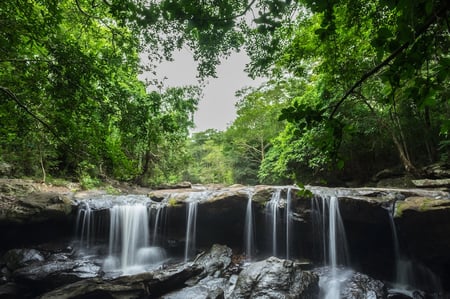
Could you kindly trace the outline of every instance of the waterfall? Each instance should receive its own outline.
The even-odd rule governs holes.
[[[395,262],[395,271],[394,292],[402,293],[412,297],[413,292],[411,288],[420,288],[420,284],[429,288],[434,292],[438,292],[442,291],[442,286],[439,278],[430,270],[424,266],[418,263],[414,263],[401,253],[397,231],[394,219],[396,202],[394,201],[390,209],[388,209],[389,223],[391,228],[393,245]],[[420,280],[416,278],[420,276]]]
[[[186,201],[187,202],[186,215],[186,228],[185,247],[185,251],[184,258],[186,262],[187,260],[195,254],[196,250],[196,228],[198,204],[201,199],[204,198],[207,193],[203,192],[192,192],[189,197]]]
[[[321,240],[320,248],[322,248],[322,257],[324,264],[328,265],[335,268],[339,265],[348,265],[349,263],[347,244],[344,225],[340,213],[338,199],[336,196],[328,196],[315,196],[312,200],[312,211],[314,231],[319,233],[319,240]]]
[[[120,256],[119,263],[121,268],[124,272],[128,271],[130,267],[140,265],[143,261],[144,252],[149,245],[149,219],[147,206],[143,204],[135,204],[131,205],[115,205],[110,210],[110,226],[109,253],[107,266],[111,267],[114,266],[111,261],[116,253],[120,252]]]
[[[121,201],[115,201],[114,205],[109,208],[109,245],[108,254],[103,263],[103,271],[110,271],[120,270],[125,274],[130,274],[142,272],[151,265],[156,265],[161,262],[166,258],[164,249],[157,247],[150,247],[151,229],[150,214],[146,203],[142,203],[142,199],[129,196],[127,197],[117,197],[115,200],[121,199]]]
[[[152,210],[156,210],[155,221],[154,219],[153,227],[151,245],[155,246],[160,244],[161,242],[161,238],[163,234],[164,226],[163,220],[165,220],[166,214],[166,207],[167,206],[160,204],[153,208],[152,206]]]
[[[394,220],[395,208],[395,201],[392,206],[388,211],[389,219],[389,223],[391,228],[393,245],[394,249],[395,267],[395,283],[401,285],[408,285],[408,269],[407,265],[403,260],[400,255],[400,251],[399,242],[398,238],[397,231]]]
[[[291,188],[289,187],[287,191],[286,206],[285,208],[286,212],[285,218],[286,222],[286,259],[290,259],[291,236],[291,227],[292,223],[291,210]]]
[[[282,191],[281,187],[276,188],[273,193],[271,199],[267,203],[266,208],[267,220],[266,222],[269,228],[269,232],[268,233],[271,237],[271,253],[274,257],[280,255],[278,246],[280,242],[280,244],[285,244],[286,249],[286,259],[289,259],[291,254],[290,252],[291,242],[291,228],[292,224],[291,205],[292,198],[291,191],[292,189],[289,185],[286,192],[286,199],[281,198]],[[284,220],[284,226],[279,226],[280,219]],[[284,215],[278,210],[284,206]],[[280,237],[278,233],[283,233]]]
[[[91,245],[92,240],[91,240],[94,227],[93,215],[92,211],[88,202],[84,202],[78,210],[76,224],[76,233],[80,235],[79,240],[79,244],[80,248],[85,249],[90,249]]]
[[[277,256],[277,232],[278,212],[278,208],[280,203],[281,195],[281,188],[276,188],[272,195],[272,196],[266,207],[267,210],[268,220],[267,222],[270,226],[271,241],[272,253],[273,256]]]
[[[255,251],[254,244],[254,221],[252,208],[252,204],[253,192],[249,190],[248,195],[248,200],[246,210],[245,222],[244,233],[245,255],[247,260],[251,260]]]
[[[348,256],[347,242],[345,234],[345,230],[339,209],[339,204],[337,196],[333,195],[323,195],[319,194],[313,198],[311,203],[312,209],[313,223],[316,226],[314,230],[320,232],[321,247],[323,248],[323,263],[329,266],[329,274],[320,277],[319,283],[323,298],[330,299],[339,299],[340,295],[341,285],[349,276],[351,272],[339,269],[338,266],[344,265],[348,265],[349,261]]]
[[[329,253],[329,262],[332,267],[336,268],[339,262],[342,265],[347,265],[349,260],[348,256],[347,242],[346,238],[344,225],[340,214],[338,200],[336,196],[331,196],[329,200],[329,239],[328,243]]]

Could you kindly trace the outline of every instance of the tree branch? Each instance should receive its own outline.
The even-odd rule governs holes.
[[[334,107],[334,108],[329,118],[333,118],[341,104],[347,99],[349,95],[353,93],[357,88],[369,78],[380,71],[380,70],[386,66],[406,49],[414,42],[420,38],[428,29],[433,23],[435,23],[439,16],[445,14],[449,8],[445,1],[443,5],[438,12],[434,13],[430,17],[425,23],[416,33],[413,41],[409,41],[404,43],[384,60],[376,66],[367,72],[356,82],[352,85]]]
[[[17,105],[33,118],[43,125],[45,129],[46,129],[56,137],[62,144],[68,148],[70,152],[71,152],[77,156],[81,156],[79,154],[75,152],[71,149],[70,145],[65,142],[51,126],[34,113],[24,104],[20,101],[14,93],[6,87],[0,86],[0,90],[15,102],[17,103]],[[84,154],[88,155],[90,155],[85,152],[83,152]]]

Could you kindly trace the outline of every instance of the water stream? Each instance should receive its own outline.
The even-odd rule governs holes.
[[[269,225],[271,238],[271,253],[273,256],[277,256],[277,249],[278,241],[277,237],[278,223],[278,209],[280,204],[281,196],[281,188],[276,188],[272,195],[271,199],[267,203],[266,207],[267,213],[267,224]]]
[[[283,187],[276,187],[271,198],[266,205],[266,213],[267,217],[266,224],[269,229],[267,233],[271,236],[270,241],[271,255],[280,257],[282,254],[282,249],[285,249],[285,253],[284,257],[287,259],[291,259],[292,231],[292,214],[291,216],[292,187],[288,186],[286,190],[286,198],[282,198]],[[284,243],[285,248],[282,247]],[[284,214],[282,213],[284,208]]]
[[[349,262],[346,235],[339,209],[339,204],[337,196],[328,194],[319,194],[312,198],[311,206],[313,210],[312,215],[317,219],[313,219],[313,224],[316,225],[315,231],[320,232],[319,239],[321,239],[321,246],[323,250],[323,263],[329,267],[328,275],[321,276],[319,283],[321,290],[322,297],[326,299],[336,299],[340,298],[341,289],[352,272],[339,267],[348,266]]]
[[[252,205],[253,193],[252,191],[248,191],[248,199],[246,209],[245,224],[244,229],[244,238],[245,250],[245,254],[247,261],[251,261],[255,253],[254,226],[253,208]]]
[[[113,196],[85,200],[80,204],[77,216],[76,232],[82,255],[92,255],[96,259],[103,259],[103,271],[107,273],[132,274],[153,269],[168,260],[165,249],[173,251],[174,255],[182,258],[184,244],[184,262],[193,258],[197,252],[197,230],[202,228],[197,226],[199,204],[212,196],[212,191],[199,191],[187,193],[171,194],[171,198],[179,196],[185,202],[186,216],[184,223],[183,214],[175,214],[182,220],[175,223],[180,227],[176,230],[182,234],[175,233],[175,243],[172,243],[173,233],[167,226],[174,223],[168,216],[173,212],[168,206],[169,196],[160,202],[151,201],[147,196]],[[311,211],[313,231],[314,252],[318,254],[323,267],[317,268],[319,273],[320,298],[329,299],[339,299],[347,289],[348,283],[356,272],[349,268],[350,263],[345,230],[339,208],[338,192],[325,188],[314,190],[314,196],[311,200]],[[256,256],[256,228],[255,224],[265,220],[262,233],[266,233],[268,241],[267,248],[274,257],[281,255],[288,259],[299,254],[293,250],[293,240],[299,240],[300,236],[293,227],[292,187],[274,187],[272,195],[265,205],[265,216],[258,210],[254,210],[253,196],[255,192],[253,188],[244,189],[247,193],[246,206],[243,201],[241,206],[246,208],[244,228],[238,226],[239,233],[243,232],[243,245],[247,262],[253,262]],[[389,221],[392,233],[393,251],[395,259],[394,293],[413,297],[413,291],[417,290],[425,284],[431,287],[425,291],[443,290],[438,277],[425,267],[411,261],[402,254],[393,215],[394,206],[389,211]],[[183,238],[185,232],[185,242],[176,243]],[[184,213],[184,209],[179,208],[177,213]],[[166,247],[175,244],[176,248]]]
[[[210,193],[205,191],[206,192],[191,192],[189,196],[186,200],[187,205],[186,212],[186,227],[184,259],[186,262],[196,254],[197,223],[197,217],[198,203],[203,200],[207,199]]]
[[[388,212],[389,223],[391,228],[395,262],[395,271],[393,287],[390,291],[392,293],[399,293],[413,298],[415,289],[419,288],[420,285],[429,287],[431,292],[441,292],[442,288],[439,278],[430,270],[419,263],[415,263],[402,254],[396,226],[394,219],[396,202],[394,202]],[[422,277],[419,280],[416,276]]]
[[[93,229],[92,225],[93,221],[93,215],[92,211],[88,202],[85,202],[79,207],[77,215],[76,226],[76,234],[79,235],[79,243],[80,248],[90,249],[91,245],[91,234]]]

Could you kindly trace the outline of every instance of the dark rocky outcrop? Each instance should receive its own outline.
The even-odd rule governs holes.
[[[269,259],[254,263],[249,266],[240,273],[233,292],[229,298],[301,298],[305,299],[312,298],[318,298],[319,291],[319,287],[318,283],[319,279],[317,275],[307,271],[303,271],[299,265],[292,261],[279,259],[275,257],[267,258]]]
[[[174,266],[170,268],[153,272],[147,272],[135,275],[125,276],[110,280],[106,280],[101,278],[86,279],[63,287],[44,294],[40,298],[45,299],[84,298],[121,298],[125,299],[132,298],[158,298],[163,294],[183,286],[186,280],[200,273],[202,269],[194,264],[189,266]]]
[[[198,255],[192,263],[203,269],[201,273],[186,281],[186,287],[169,293],[163,296],[162,298],[173,299],[184,299],[188,298],[203,299],[224,298],[226,294],[231,287],[228,279],[234,270],[238,269],[232,262],[232,251],[229,247],[222,245],[214,244],[209,251],[203,252]]]
[[[231,249],[225,246],[214,244],[209,251],[199,254],[192,263],[170,265],[166,268],[134,275],[124,276],[113,279],[109,279],[97,277],[90,279],[86,279],[75,283],[69,284],[45,294],[41,298],[128,298],[159,298],[165,294],[170,293],[169,298],[202,298],[202,293],[206,294],[204,298],[220,298],[224,293],[223,288],[226,283],[224,276],[225,270],[231,265]],[[186,294],[194,294],[195,297],[190,297]]]
[[[427,197],[411,197],[397,204],[395,221],[397,225],[397,229],[401,243],[401,248],[405,253],[428,266],[446,282],[450,282],[450,274],[448,270],[450,267],[450,240],[449,236],[450,228],[450,200],[446,199],[438,199]]]
[[[444,285],[450,285],[450,209],[449,193],[439,190],[372,188],[335,188],[305,187],[319,197],[336,196],[344,223],[353,267],[357,270],[378,278],[393,279],[395,259],[392,232],[389,216],[396,202],[395,220],[402,254],[422,264],[441,277]],[[262,257],[270,251],[264,252],[268,239],[266,204],[277,189],[281,189],[280,215],[279,224],[280,230],[284,229],[287,187],[262,186],[248,187],[236,185],[224,188],[213,186],[209,188],[194,186],[190,189],[139,191],[146,205],[165,206],[165,242],[176,249],[168,249],[169,255],[183,253],[186,228],[186,207],[192,192],[205,195],[198,204],[197,232],[197,243],[198,251],[209,247],[214,243],[228,244],[235,252],[242,252],[246,210],[248,198],[252,193],[257,246]],[[74,195],[67,189],[56,192],[25,182],[19,187],[11,183],[0,183],[0,222],[1,248],[7,249],[50,240],[57,240],[73,234],[76,204],[94,203],[98,197],[106,195],[104,191],[78,192]],[[47,290],[80,280],[87,281],[79,284],[89,295],[108,296],[122,292],[126,294],[128,290],[120,290],[108,285],[110,280],[99,280],[97,270],[92,274],[94,278],[86,279],[81,268],[92,267],[72,260],[55,259],[51,261],[48,254],[41,251],[25,250],[16,250],[8,253],[0,263],[4,289],[15,290],[17,284],[36,285],[48,285],[40,290]],[[194,267],[196,270],[185,275],[186,281],[176,286],[187,292],[193,288],[207,297],[224,297],[230,296],[229,269],[230,253],[226,248],[216,247],[216,253],[205,253],[199,256]],[[312,240],[317,237],[313,232],[311,198],[297,192],[298,188],[292,187],[292,258],[300,257],[317,262],[323,262],[314,255],[318,250],[312,246]],[[98,225],[109,223],[107,206],[93,205],[92,212],[104,215]],[[94,292],[94,285],[103,285],[105,290],[99,293]],[[129,294],[141,294],[134,285]],[[107,239],[105,228],[103,239]],[[161,296],[165,291],[158,291]]]
[[[375,279],[366,275],[349,269],[341,268],[331,269],[331,267],[321,267],[313,270],[312,272],[320,276],[320,281],[321,291],[320,298],[324,298],[328,290],[333,289],[332,285],[339,286],[334,288],[334,291],[339,291],[339,298],[354,299],[365,299],[369,298],[378,299],[382,299],[387,297],[387,287],[382,281]]]
[[[61,189],[62,193],[55,191],[48,192],[45,187],[39,189],[40,185],[26,181],[18,183],[11,180],[0,180],[0,233],[2,240],[0,243],[0,248],[11,248],[50,240],[60,238],[72,230],[73,222],[73,213],[76,209],[76,205],[72,198],[72,194],[66,189]]]

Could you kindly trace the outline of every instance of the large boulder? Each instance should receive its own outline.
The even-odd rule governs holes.
[[[318,298],[319,292],[319,287],[318,283],[319,279],[317,275],[307,271],[303,271],[298,264],[292,261],[279,259],[275,257],[267,258],[269,259],[254,263],[249,266],[240,273],[234,290],[229,298],[301,298],[305,299],[312,298]]]
[[[32,191],[31,193],[10,191],[13,193],[0,193],[0,234],[3,240],[0,244],[0,248],[11,248],[29,245],[33,243],[48,241],[66,235],[66,236],[72,232],[73,218],[76,206],[69,193],[48,192]]]
[[[125,299],[132,298],[158,298],[164,294],[184,286],[186,281],[196,275],[202,272],[203,269],[195,265],[175,265],[166,269],[158,270],[154,272],[148,272],[127,276],[122,276],[114,279],[108,280],[100,278],[87,279],[64,286],[47,293],[41,296],[42,299],[87,298],[121,298]]]
[[[3,256],[0,261],[0,265],[3,264],[7,267],[9,271],[13,271],[20,268],[25,267],[38,262],[42,262],[46,259],[41,252],[35,249],[28,249],[25,248],[21,249],[12,249],[6,252]]]
[[[226,292],[229,288],[229,282],[227,278],[232,264],[232,251],[229,247],[222,245],[214,244],[209,251],[203,252],[198,255],[192,263],[204,269],[201,273],[186,282],[187,287],[168,293],[161,298],[174,299],[214,299],[224,298]]]
[[[344,268],[321,267],[313,270],[314,273],[320,276],[320,282],[319,280],[321,298],[334,298],[336,297],[350,299],[383,299],[387,297],[387,287],[382,281],[372,278],[367,275]]]

